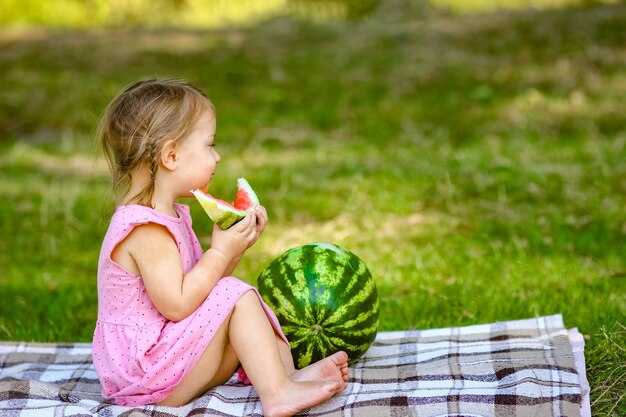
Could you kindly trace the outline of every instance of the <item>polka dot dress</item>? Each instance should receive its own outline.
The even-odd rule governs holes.
[[[111,260],[111,252],[136,226],[151,222],[166,226],[176,241],[185,273],[202,257],[202,249],[191,227],[191,219],[187,205],[175,204],[178,217],[166,215],[148,207],[136,205],[120,206],[114,214],[103,242],[98,269],[98,317],[93,340],[93,360],[103,388],[102,395],[120,405],[135,406],[156,403],[164,399],[193,367],[240,297],[247,291],[254,291],[259,296],[255,288],[233,277],[224,278],[219,281],[196,311],[181,321],[171,322],[161,315],[149,298],[140,276],[133,275]],[[276,332],[286,341],[275,315],[265,303],[261,302]],[[245,379],[245,374],[240,374],[241,379]]]

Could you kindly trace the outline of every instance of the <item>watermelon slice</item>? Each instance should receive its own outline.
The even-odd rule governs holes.
[[[247,216],[247,214],[255,209],[259,204],[259,200],[256,194],[248,182],[245,178],[239,178],[237,181],[238,190],[236,198],[232,205],[225,201],[214,197],[198,189],[191,191],[199,202],[204,210],[213,222],[223,230],[227,229]]]

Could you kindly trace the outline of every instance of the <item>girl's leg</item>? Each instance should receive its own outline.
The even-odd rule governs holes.
[[[279,336],[275,334],[275,338],[278,350],[286,372],[290,377],[296,372],[293,359],[291,352],[290,346],[285,343],[283,339]]]
[[[224,383],[231,377],[239,365],[239,362],[229,342],[228,335],[228,325],[227,325],[230,316],[225,320],[225,324],[221,326],[210,343],[205,350],[196,364],[169,396],[160,402],[159,405],[172,406],[180,406],[186,404],[195,398],[201,395],[211,388]]]
[[[255,293],[249,292],[241,297],[232,313],[229,325],[229,337],[234,350],[246,371],[248,377],[256,389],[260,397],[264,415],[269,416],[290,416],[309,407],[316,405],[329,399],[347,386],[343,380],[328,381],[318,380],[302,382],[292,380],[289,376],[276,341],[275,333]]]
[[[255,293],[248,292],[240,298],[231,314],[220,328],[196,365],[170,395],[160,402],[159,405],[177,406],[184,405],[211,387],[224,383],[233,374],[241,360],[247,374],[260,396],[264,413],[268,416],[288,416],[327,400],[346,387],[347,378],[347,362],[335,356],[346,353],[341,352],[299,371],[294,370],[290,349],[276,335],[263,310]],[[336,378],[337,370],[346,368],[342,378]],[[335,371],[327,372],[334,365]],[[308,368],[309,373],[304,372]]]
[[[342,351],[333,354],[319,361],[299,370],[295,369],[290,347],[280,337],[276,336],[277,343],[283,363],[288,374],[293,381],[304,381],[317,380],[332,381],[341,380],[348,382],[349,378],[348,369],[348,357],[346,353]]]

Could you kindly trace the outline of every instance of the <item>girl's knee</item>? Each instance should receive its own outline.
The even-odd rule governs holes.
[[[249,291],[244,292],[241,296],[237,302],[237,305],[244,303],[250,305],[259,305],[260,307],[260,301],[255,291],[251,290],[247,290]]]
[[[216,285],[219,285],[231,287],[231,286],[236,287],[245,288],[250,287],[250,285],[243,281],[233,276],[228,276],[220,279]]]
[[[235,304],[234,312],[238,310],[246,314],[261,315],[265,316],[261,302],[257,294],[254,290],[249,290],[242,294],[241,295]]]

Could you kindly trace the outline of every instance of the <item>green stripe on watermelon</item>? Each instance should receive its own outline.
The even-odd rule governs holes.
[[[272,289],[270,294],[265,289],[265,298],[268,305],[282,305],[282,315],[289,322],[299,326],[304,326],[310,319],[311,314],[305,310],[302,310],[298,303],[291,302],[292,298],[286,296],[276,289]],[[259,286],[259,290],[261,291],[261,286]]]
[[[350,287],[351,282],[351,278],[354,274],[352,269],[345,266],[349,265],[350,257],[346,254],[328,246],[328,244],[323,246],[312,246],[305,260],[300,260],[305,266],[305,275],[308,276],[308,285],[310,294],[310,301],[316,306],[315,315],[317,322],[323,322],[335,311],[340,307],[338,303],[339,299],[332,296],[330,289],[335,288],[344,288],[344,293],[346,286]],[[342,297],[346,299],[349,297]]]
[[[370,304],[374,306],[371,311],[361,312],[354,320],[363,321],[362,315],[367,316],[369,312],[373,316],[377,316],[374,312],[378,310],[378,301],[377,292],[373,280],[369,279],[370,280],[364,280],[365,282],[364,286],[355,294],[351,292],[345,294],[347,299],[350,299],[350,304],[343,304],[337,307],[330,317],[328,317],[329,322],[339,322],[343,317],[352,316],[350,313],[351,306],[357,305]],[[342,326],[346,326],[350,321],[343,321]]]
[[[346,350],[351,364],[366,351],[374,340],[378,329],[379,303],[376,286],[365,264],[354,254],[338,246],[326,243],[316,243],[291,249],[273,261],[260,275],[258,279],[259,291],[267,303],[275,312],[290,343],[296,366],[300,368],[340,350]]]
[[[279,283],[281,286],[271,286],[269,280],[259,280],[257,289],[265,295],[266,302],[271,306],[281,305],[282,309],[282,313],[289,322],[303,324],[312,319],[311,312],[306,310],[306,305],[300,301],[308,298],[308,293],[306,288],[295,288],[292,284],[302,283],[302,279]],[[292,269],[286,264],[275,263],[271,268],[269,266],[267,272],[276,277],[287,276],[296,276],[297,271]]]

